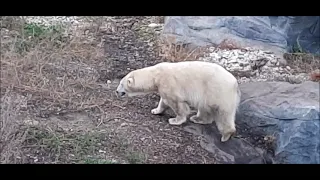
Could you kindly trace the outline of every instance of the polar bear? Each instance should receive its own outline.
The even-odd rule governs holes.
[[[210,124],[215,122],[221,135],[221,142],[226,142],[236,133],[235,120],[235,116],[240,100],[241,92],[240,92],[237,80],[233,75],[221,66],[214,63],[198,61],[187,61],[183,62],[164,62],[148,67],[131,71],[126,76],[122,78],[116,90],[117,96],[123,97],[127,96],[130,97],[157,92],[160,96],[160,100],[157,107],[150,112],[155,115],[163,113],[169,106],[174,112],[177,117],[168,119],[169,124],[174,125],[180,125],[186,122],[187,118],[190,113],[190,106],[197,109],[197,114],[189,118],[191,122],[201,124]]]

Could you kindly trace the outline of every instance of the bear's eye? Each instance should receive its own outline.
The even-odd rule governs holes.
[[[127,82],[129,83],[127,84],[131,84],[132,82],[132,78],[129,78]]]

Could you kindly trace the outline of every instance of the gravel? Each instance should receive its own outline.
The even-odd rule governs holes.
[[[27,23],[31,23],[40,24],[45,26],[58,25],[62,24],[66,25],[75,24],[75,25],[81,23],[83,18],[75,16],[26,16],[25,19]]]
[[[211,47],[209,49],[210,52],[199,59],[203,61],[216,63],[222,66],[232,73],[239,75],[239,83],[261,81],[287,81],[293,83],[300,83],[308,79],[308,74],[304,73],[293,74],[293,69],[288,66],[280,66],[280,59],[276,57],[274,53],[251,48],[241,49],[228,50]]]

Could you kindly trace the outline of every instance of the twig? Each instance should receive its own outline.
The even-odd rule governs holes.
[[[130,121],[124,118],[120,117],[112,117],[114,118],[110,118],[105,121],[106,122],[108,122],[112,120],[119,119],[120,119],[126,122],[134,124],[136,124],[132,121]],[[101,121],[100,122],[97,126],[98,127],[105,122]]]
[[[97,106],[99,109],[101,113],[100,120],[99,124],[95,127],[99,127],[102,123],[103,125],[105,111],[99,106]]]
[[[118,107],[122,109],[126,109],[126,108],[119,105],[113,104],[113,106]]]
[[[190,52],[192,53],[188,53],[188,54],[184,60],[185,62],[187,59],[188,58],[192,55],[190,54],[192,54],[198,49],[200,48],[198,47],[196,48],[195,49]]]

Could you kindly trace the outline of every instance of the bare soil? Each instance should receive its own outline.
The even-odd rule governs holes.
[[[166,120],[174,114],[170,110],[165,114],[161,116],[152,115],[150,110],[158,105],[159,97],[154,94],[142,97],[118,99],[115,95],[115,89],[120,79],[131,70],[148,66],[160,62],[156,48],[156,43],[152,34],[148,36],[141,27],[145,24],[151,23],[147,17],[118,17],[113,20],[113,32],[101,28],[92,35],[95,40],[86,44],[82,41],[77,44],[72,44],[67,40],[63,41],[64,46],[53,49],[48,40],[41,40],[51,47],[45,49],[41,47],[31,47],[22,51],[23,55],[19,55],[8,48],[3,55],[1,65],[2,69],[1,90],[1,113],[2,117],[0,145],[1,151],[1,163],[215,163],[214,157],[199,146],[199,138],[184,132],[180,126],[170,126]]]

